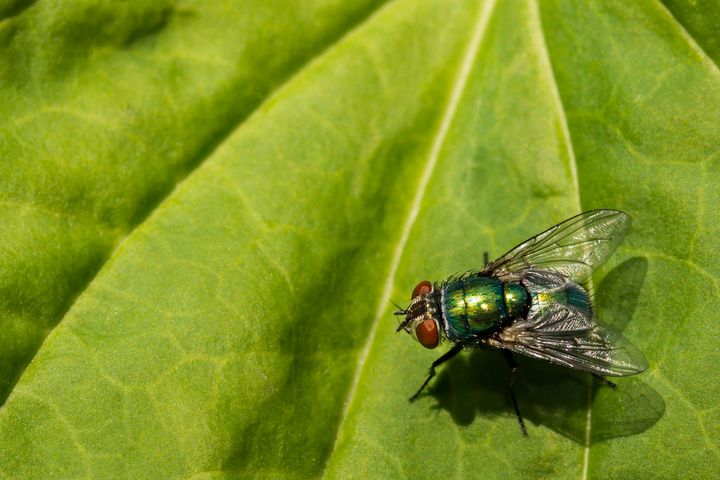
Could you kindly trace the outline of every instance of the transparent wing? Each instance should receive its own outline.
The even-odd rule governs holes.
[[[498,337],[504,348],[532,357],[544,360],[567,367],[607,376],[626,376],[639,373],[647,369],[647,362],[642,353],[618,332],[597,325],[589,313],[564,305],[556,304],[551,307],[539,310],[536,315],[517,321],[499,333]]]
[[[559,273],[579,283],[583,282],[589,278],[593,271],[608,259],[623,240],[629,229],[632,220],[627,214],[616,210],[590,210],[562,222],[518,245],[499,258],[487,265],[482,272],[501,278],[508,277],[522,277],[522,272],[531,268],[546,270]]]

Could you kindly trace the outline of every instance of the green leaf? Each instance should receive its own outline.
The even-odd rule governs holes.
[[[86,0],[61,9],[46,2],[2,3],[0,37],[2,179],[0,379],[11,394],[0,411],[0,474],[10,478],[326,477],[331,478],[469,478],[713,478],[720,474],[717,360],[720,255],[717,205],[720,85],[715,34],[683,3],[578,2],[395,0],[388,2],[302,2],[302,6],[117,2],[109,6]],[[598,207],[619,208],[634,216],[633,231],[595,282],[598,315],[623,332],[647,355],[651,368],[637,377],[619,380],[616,391],[595,384],[585,375],[525,359],[515,386],[531,437],[521,437],[507,391],[507,368],[495,351],[468,352],[445,366],[424,397],[407,403],[437,355],[394,333],[391,299],[404,303],[416,282],[482,266],[483,251],[495,256],[529,236],[577,212]]]
[[[304,2],[300,7],[276,1],[241,7],[233,2],[152,2],[140,0],[117,2],[82,0],[58,7],[48,2],[0,2],[0,90],[3,100],[0,104],[0,149],[2,153],[0,201],[2,276],[0,280],[0,397],[2,401],[47,334],[64,315],[111,254],[120,240],[142,222],[183,177],[199,165],[268,95],[354,25],[361,22],[382,2],[373,0]]]

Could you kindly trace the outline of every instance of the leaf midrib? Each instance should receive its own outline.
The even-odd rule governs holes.
[[[328,453],[321,475],[324,479],[342,434],[347,417],[356,397],[357,388],[371,348],[374,343],[380,321],[388,305],[395,282],[399,266],[412,230],[415,224],[429,184],[436,167],[441,151],[454,118],[471,73],[473,65],[486,31],[497,0],[488,0],[478,11],[478,16],[465,53],[459,66],[458,72],[430,149],[398,240],[392,256],[386,279],[368,337],[360,353],[351,384],[348,391],[331,449]]]
[[[576,213],[582,212],[582,205],[578,174],[577,161],[575,154],[566,114],[559,88],[554,72],[544,33],[538,0],[531,0],[531,9],[535,26],[533,33],[537,36],[538,46],[542,56],[543,64],[547,71],[551,93],[560,122],[564,143],[567,149],[569,171],[573,187]],[[592,397],[593,381],[588,381],[588,396],[583,453],[583,461],[581,471],[581,480],[587,480],[590,454],[590,443],[592,424]],[[588,279],[588,288],[593,291],[592,279]]]

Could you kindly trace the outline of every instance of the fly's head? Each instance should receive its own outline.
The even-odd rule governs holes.
[[[404,316],[404,320],[400,324],[396,331],[404,330],[419,342],[425,348],[432,349],[438,346],[440,339],[440,328],[439,317],[434,296],[434,287],[429,281],[424,280],[415,287],[412,293],[412,300],[409,306],[405,309],[400,309],[394,312],[395,315]]]

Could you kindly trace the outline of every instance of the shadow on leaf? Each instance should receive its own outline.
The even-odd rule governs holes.
[[[614,390],[596,381],[587,373],[575,371],[540,361],[516,355],[520,370],[515,382],[515,390],[521,412],[530,424],[545,426],[582,445],[586,443],[587,414],[589,405],[592,405],[591,443],[614,438],[639,434],[654,425],[665,413],[665,404],[661,396],[642,380],[642,376],[614,379],[619,386]],[[489,417],[514,414],[508,388],[510,371],[501,355],[494,351],[475,351],[452,360],[443,370],[428,393],[437,399],[436,408],[447,410],[457,424],[465,426],[471,424],[476,416]],[[596,304],[605,324],[622,331],[632,318],[647,269],[647,261],[643,258],[631,258],[610,272],[596,290]]]

